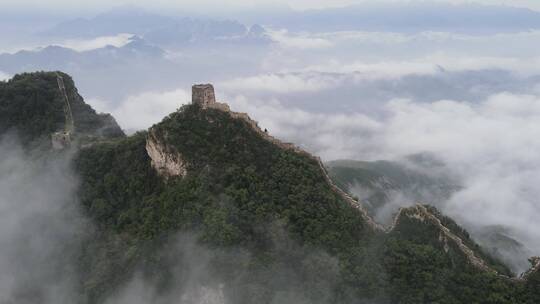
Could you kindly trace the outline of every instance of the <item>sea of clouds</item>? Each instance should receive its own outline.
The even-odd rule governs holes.
[[[275,136],[296,143],[327,161],[339,159],[374,160],[399,160],[413,154],[428,153],[443,161],[463,187],[444,204],[443,211],[470,229],[496,226],[505,228],[511,236],[524,244],[534,252],[540,252],[540,202],[540,190],[536,182],[540,177],[540,66],[536,52],[540,31],[478,36],[447,33],[427,33],[411,34],[350,32],[330,33],[290,33],[283,30],[270,33],[278,45],[261,61],[261,73],[215,81],[218,99],[227,101],[234,110],[248,113]],[[125,129],[146,129],[174,109],[189,102],[189,84],[176,89],[135,94],[115,105],[111,102],[95,101],[95,105],[106,105],[101,109],[113,112]],[[520,47],[503,48],[507,43]]]

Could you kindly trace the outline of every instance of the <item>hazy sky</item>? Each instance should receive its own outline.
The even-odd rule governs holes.
[[[137,0],[95,0],[91,1],[71,0],[50,0],[46,1],[38,0],[20,0],[16,1],[8,0],[0,0],[0,8],[7,9],[26,9],[30,8],[38,10],[45,10],[57,12],[62,10],[66,11],[88,9],[96,10],[125,5],[133,5],[150,8],[163,9],[194,10],[200,12],[207,10],[213,12],[225,10],[246,9],[255,9],[268,6],[289,6],[296,9],[303,9],[342,6],[353,4],[370,3],[380,3],[380,0],[273,0],[229,0],[225,1],[221,0],[155,0],[151,1]],[[387,0],[387,2],[405,3],[408,2],[429,2],[476,3],[502,5],[525,7],[537,10],[540,10],[540,1],[536,0],[425,0]]]

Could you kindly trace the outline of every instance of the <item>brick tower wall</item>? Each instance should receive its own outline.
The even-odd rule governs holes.
[[[192,88],[192,103],[197,104],[199,104],[201,107],[206,108],[210,105],[215,104],[215,94],[213,86],[210,84],[200,84],[198,85],[194,85]]]

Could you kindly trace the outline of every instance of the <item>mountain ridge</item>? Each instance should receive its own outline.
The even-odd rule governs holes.
[[[351,206],[359,211],[363,218],[373,230],[386,233],[392,233],[404,212],[408,216],[418,216],[422,219],[426,218],[435,222],[445,236],[455,242],[462,251],[467,257],[471,263],[483,271],[487,271],[508,279],[520,279],[511,277],[508,270],[504,270],[506,274],[501,274],[480,257],[476,256],[473,250],[466,245],[461,238],[451,232],[449,228],[445,227],[441,222],[437,215],[438,211],[432,212],[427,208],[420,204],[414,206],[409,208],[400,208],[397,214],[395,214],[391,225],[386,227],[378,223],[372,218],[359,200],[352,197],[338,186],[334,183],[320,157],[315,156],[299,147],[291,143],[285,143],[270,135],[259,127],[257,122],[251,119],[247,113],[240,113],[231,111],[230,107],[225,103],[216,102],[214,97],[214,100],[204,102],[201,107],[206,108],[214,109],[225,112],[233,118],[243,120],[254,131],[265,140],[282,148],[305,156],[317,162],[327,182],[335,193]],[[193,103],[202,103],[197,100],[194,92]],[[214,96],[213,88],[212,86],[210,95]],[[149,142],[147,139],[147,147]],[[178,158],[177,154],[174,158]]]
[[[435,209],[419,206],[401,210],[393,228],[387,233],[371,226],[357,203],[347,201],[336,186],[331,183],[319,159],[293,145],[282,143],[264,132],[245,114],[233,112],[222,104],[209,106],[195,102],[172,113],[150,129],[132,136],[103,141],[99,140],[78,150],[72,165],[81,179],[77,195],[86,214],[97,226],[91,242],[85,242],[78,262],[81,299],[89,303],[102,303],[116,291],[126,285],[141,266],[149,282],[158,281],[164,292],[174,290],[179,274],[174,272],[174,258],[161,258],[170,246],[169,240],[178,232],[196,231],[197,241],[211,249],[213,253],[207,279],[199,284],[224,284],[224,297],[232,303],[272,303],[280,293],[293,294],[307,303],[355,303],[362,299],[377,303],[459,303],[472,302],[495,303],[536,303],[540,275],[536,266],[524,280],[509,280],[491,272],[505,273],[505,266],[495,260],[486,261],[472,239],[453,221],[440,215]],[[162,147],[155,147],[161,153],[179,153],[168,160],[183,165],[167,177],[161,176],[148,150],[148,142],[153,136]],[[220,255],[224,251],[235,249],[248,255]],[[478,267],[467,251],[482,261]],[[286,279],[291,274],[302,279],[290,281]],[[491,267],[480,271],[485,264]],[[48,102],[54,103],[54,94]],[[281,279],[272,281],[274,275]]]

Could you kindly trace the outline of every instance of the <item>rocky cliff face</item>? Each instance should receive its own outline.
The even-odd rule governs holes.
[[[161,140],[157,134],[151,130],[149,133],[146,143],[146,150],[151,160],[152,167],[157,171],[159,175],[167,179],[174,177],[184,177],[187,173],[187,168],[186,163],[183,159],[181,154]]]
[[[540,272],[540,257],[533,257],[529,259],[530,262],[532,267],[526,272],[522,275],[522,278],[526,279],[535,274]]]

